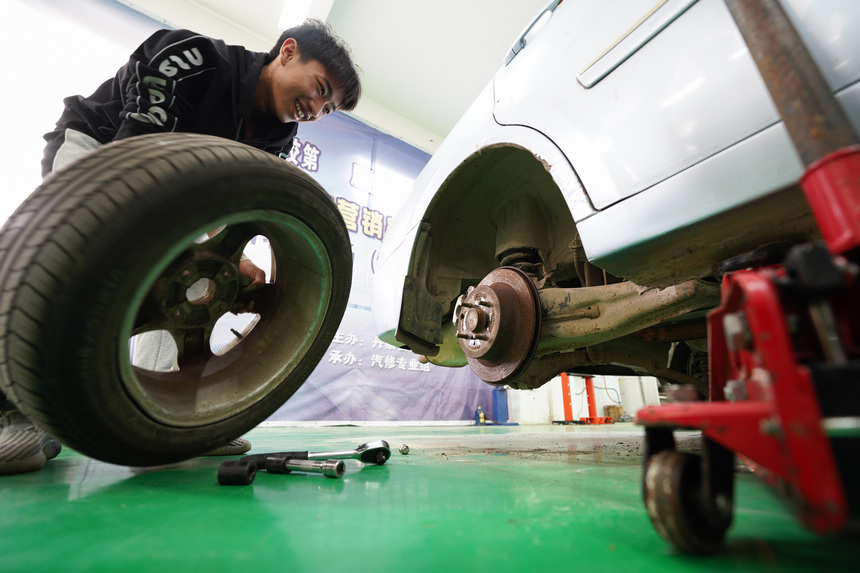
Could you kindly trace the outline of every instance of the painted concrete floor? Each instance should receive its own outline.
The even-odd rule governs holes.
[[[403,457],[395,451],[386,466],[364,466],[349,460],[342,480],[307,474],[276,475],[260,472],[251,486],[218,486],[215,473],[223,458],[199,458],[171,466],[141,469],[103,464],[67,450],[37,473],[0,477],[0,572],[79,571],[386,571],[593,571],[860,571],[860,542],[819,537],[803,529],[785,503],[754,475],[743,471],[737,474],[736,510],[725,553],[701,559],[678,554],[659,537],[650,523],[641,500],[642,429],[629,423],[603,426],[260,427],[248,434],[256,453],[290,450],[332,451],[350,449],[371,440],[386,439],[394,449],[406,443],[411,452]],[[695,435],[690,434],[685,446],[696,449]]]

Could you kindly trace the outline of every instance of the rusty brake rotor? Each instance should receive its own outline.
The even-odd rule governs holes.
[[[537,289],[527,274],[514,267],[501,267],[491,272],[475,287],[470,287],[466,294],[460,297],[455,314],[457,336],[471,368],[482,380],[495,385],[503,384],[519,375],[531,359],[536,348],[541,324],[541,310]]]

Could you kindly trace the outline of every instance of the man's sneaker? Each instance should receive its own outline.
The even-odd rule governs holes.
[[[41,469],[49,459],[56,457],[62,449],[60,443],[40,430],[25,416],[15,409],[0,412],[0,475],[29,472]]]
[[[242,437],[238,437],[225,445],[215,449],[203,455],[206,456],[219,456],[238,455],[243,454],[251,449],[252,445],[248,440]]]

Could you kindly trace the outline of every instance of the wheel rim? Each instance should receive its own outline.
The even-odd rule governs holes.
[[[301,362],[322,326],[332,293],[331,264],[324,244],[314,231],[298,219],[287,214],[268,211],[250,211],[214,222],[209,228],[224,228],[203,241],[195,240],[208,231],[196,228],[168,250],[138,287],[127,311],[118,343],[122,386],[146,416],[168,425],[180,427],[204,426],[235,416],[277,389]],[[128,349],[130,336],[157,331],[167,333],[177,348],[177,371],[164,372],[133,365]],[[238,268],[245,245],[257,235],[268,239],[272,256],[272,272],[265,287],[251,292]],[[250,307],[255,315],[244,332],[223,352],[212,352],[212,335],[220,318],[229,312]]]

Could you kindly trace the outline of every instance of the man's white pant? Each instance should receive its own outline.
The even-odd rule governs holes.
[[[150,370],[159,371],[169,371],[178,369],[176,346],[168,331],[150,331],[137,336],[130,345],[131,359],[133,365]],[[58,150],[53,161],[52,171],[56,171],[74,160],[102,146],[98,141],[87,135],[70,129],[66,129],[63,143]]]

